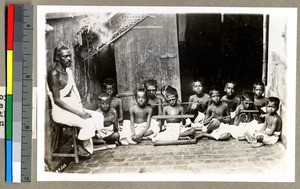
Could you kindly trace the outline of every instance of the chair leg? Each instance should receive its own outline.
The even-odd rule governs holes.
[[[73,130],[73,138],[74,148],[75,162],[78,163],[79,161],[78,151],[77,142],[76,133],[77,135],[76,128],[71,129]]]

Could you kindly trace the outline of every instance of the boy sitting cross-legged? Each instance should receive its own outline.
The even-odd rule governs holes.
[[[250,142],[253,148],[254,147],[259,147],[265,145],[271,145],[276,143],[279,139],[281,133],[282,127],[282,121],[281,117],[277,114],[277,110],[279,109],[279,105],[280,101],[277,97],[269,97],[268,99],[267,108],[267,112],[268,112],[266,116],[264,125],[263,126],[259,131],[254,133],[252,137],[247,138],[248,142]]]
[[[266,107],[267,101],[267,97],[266,99],[263,95],[265,90],[265,86],[263,82],[259,81],[258,81],[253,84],[254,101],[254,105],[260,110],[262,114],[266,114],[265,105]]]
[[[204,121],[204,125],[203,132],[195,136],[195,139],[199,140],[200,139],[204,137],[206,137],[217,140],[227,140],[230,138],[230,134],[227,130],[227,124],[231,121],[229,109],[227,103],[220,101],[221,97],[221,91],[216,88],[212,88],[209,93],[211,97],[212,103],[208,108],[206,112],[206,115]]]
[[[117,121],[118,119],[116,110],[113,108],[111,108],[111,99],[109,94],[105,93],[101,94],[100,94],[98,98],[98,103],[100,108],[95,111],[102,113],[104,117],[104,127],[97,132],[99,132],[98,135],[100,135],[100,138],[109,143],[114,143],[118,145],[119,145],[119,135],[120,137],[118,130],[118,123]]]
[[[144,82],[144,86],[149,99],[148,103],[150,104],[153,110],[153,115],[162,115],[162,99],[157,96],[156,93],[158,87],[157,85],[157,81],[153,79],[149,79]]]
[[[260,115],[260,110],[254,104],[254,96],[253,92],[249,91],[243,91],[242,95],[241,96],[241,103],[237,108],[235,112],[236,115],[234,121],[234,125],[229,125],[228,128],[230,133],[233,138],[238,139],[240,140],[245,138],[244,135],[247,131],[252,135],[255,131],[259,130],[262,127]]]
[[[107,78],[103,83],[103,91],[108,94],[110,95],[111,103],[111,107],[115,109],[117,112],[118,119],[119,125],[120,126],[122,127],[123,123],[123,106],[122,101],[121,99],[116,97],[116,84],[114,80],[110,78]]]
[[[130,111],[130,121],[128,120],[124,120],[122,132],[121,130],[120,135],[120,141],[123,145],[134,144],[141,141],[142,137],[148,137],[152,135],[155,136],[159,131],[159,127],[155,124],[151,124],[152,109],[148,104],[148,97],[145,89],[138,89],[135,93],[135,97],[137,104],[130,108],[129,113]]]
[[[172,87],[169,87],[165,94],[168,105],[163,108],[163,115],[166,115],[175,116],[172,118],[165,119],[166,123],[166,130],[162,132],[157,134],[152,140],[154,142],[159,141],[157,140],[163,141],[167,141],[178,140],[180,136],[181,137],[191,137],[195,134],[196,130],[191,127],[187,127],[183,126],[187,123],[185,123],[186,120],[182,118],[178,118],[177,119],[178,115],[182,115],[184,114],[183,107],[179,104],[178,103],[178,94],[176,89]]]
[[[147,95],[149,99],[148,103],[151,107],[153,111],[152,114],[152,116],[158,115],[162,115],[162,99],[156,95],[157,87],[158,89],[157,82],[157,81],[153,79],[149,79],[144,82],[144,86],[146,90]],[[161,132],[162,130],[162,120],[158,119],[153,119],[152,118],[151,123],[154,124],[156,123],[160,129]]]
[[[230,112],[231,118],[232,120],[235,116],[235,111],[237,107],[240,103],[240,98],[236,96],[235,97],[235,93],[236,83],[232,81],[228,81],[225,86],[224,91],[226,94],[221,99],[221,101],[226,102],[228,104]]]
[[[208,94],[204,93],[204,82],[201,77],[197,79],[195,79],[192,84],[192,88],[195,94],[191,95],[189,98],[189,104],[187,108],[187,113],[195,115],[195,119],[191,119],[192,123],[191,122],[191,126],[198,130],[201,130],[203,126],[203,123],[206,111],[211,102],[210,96]]]

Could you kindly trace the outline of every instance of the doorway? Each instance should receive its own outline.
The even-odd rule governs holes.
[[[261,80],[262,76],[263,44],[263,15],[229,14],[186,14],[184,15],[178,15],[178,19],[179,41],[179,52],[180,64],[181,82],[183,101],[188,101],[189,96],[193,93],[191,85],[194,78],[202,77],[206,87],[205,93],[213,86],[219,87],[222,90],[227,81],[232,80],[238,82],[237,93],[245,89],[251,89],[253,83],[257,80]]]

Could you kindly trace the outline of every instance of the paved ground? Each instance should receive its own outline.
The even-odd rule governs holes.
[[[278,143],[272,146],[266,146],[259,148],[253,148],[245,141],[239,141],[232,139],[225,142],[202,139],[197,144],[168,146],[154,146],[150,140],[143,141],[137,145],[121,146],[116,147],[118,148],[95,152],[91,159],[82,161],[78,163],[71,162],[64,172],[69,173],[147,173],[156,172],[203,173],[222,173],[226,174],[237,173],[262,173],[267,174],[284,170],[285,164],[286,151],[282,143]]]

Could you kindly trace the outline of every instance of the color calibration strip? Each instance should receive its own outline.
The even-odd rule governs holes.
[[[15,182],[31,182],[31,176],[32,126],[32,91],[33,47],[33,5],[8,5],[7,10],[7,66],[6,75],[7,79],[6,88],[6,126],[5,130],[6,144],[6,182],[10,183]]]
[[[7,10],[7,58],[6,75],[7,79],[6,84],[6,113],[5,120],[6,124],[5,133],[6,155],[5,164],[6,162],[5,171],[5,178],[6,182],[10,183],[13,181],[12,174],[13,169],[12,166],[12,133],[13,111],[12,113],[13,105],[13,52],[14,30],[14,5],[8,5]]]
[[[13,70],[13,128],[12,126],[13,132],[12,138],[13,144],[12,162],[13,174],[13,182],[21,182],[21,151],[22,129],[22,77],[23,53],[23,5],[14,5],[14,39]]]

